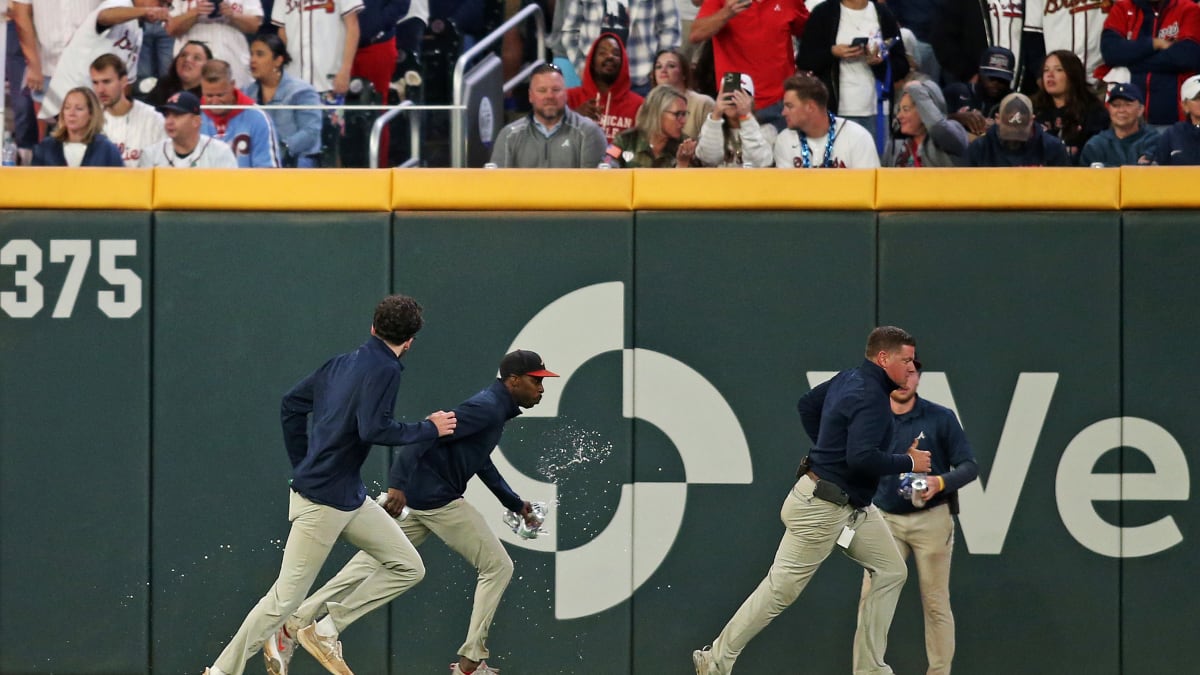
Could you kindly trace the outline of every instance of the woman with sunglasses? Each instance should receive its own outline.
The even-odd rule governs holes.
[[[636,116],[635,126],[617,135],[608,151],[608,165],[624,168],[683,168],[700,164],[695,158],[696,140],[684,137],[683,131],[688,119],[687,97],[671,86],[660,85],[651,90]]]

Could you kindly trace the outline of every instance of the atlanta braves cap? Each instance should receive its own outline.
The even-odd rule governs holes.
[[[989,47],[983,54],[979,66],[980,74],[1011,82],[1014,78],[1015,68],[1015,56],[1009,49],[1002,47]]]
[[[1190,77],[1181,84],[1180,91],[1181,101],[1186,101],[1196,99],[1200,94],[1200,75],[1195,75]]]
[[[543,360],[537,353],[526,350],[517,350],[505,355],[500,364],[500,374],[502,378],[512,375],[528,375],[536,377],[559,377],[559,375],[546,369]]]
[[[186,91],[182,91],[171,95],[164,104],[157,107],[160,112],[170,112],[199,115],[200,113],[200,103],[197,97],[191,93]]]
[[[1130,101],[1142,103],[1144,101],[1141,90],[1134,83],[1115,83],[1109,87],[1106,98],[1106,102],[1116,99],[1124,99]]]
[[[1033,136],[1033,124],[1032,105],[1030,99],[1021,93],[1011,93],[1002,100],[997,115],[998,135],[1002,140],[1026,142]]]

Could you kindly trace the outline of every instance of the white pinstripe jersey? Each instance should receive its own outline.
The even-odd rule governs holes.
[[[138,167],[142,149],[166,138],[163,116],[152,107],[140,101],[134,100],[131,108],[125,115],[115,116],[108,110],[104,111],[105,123],[103,130],[104,135],[117,146],[127,167]]]
[[[318,93],[330,91],[334,77],[341,68],[345,39],[344,15],[361,12],[364,0],[276,0],[271,17],[272,23],[285,29],[288,43],[287,47],[293,61],[287,66],[287,73],[310,83]]]
[[[110,27],[99,33],[95,30],[97,18],[102,11],[110,8],[133,7],[132,0],[105,0],[89,14],[64,49],[55,74],[46,91],[39,117],[45,120],[53,119],[59,112],[63,99],[70,89],[77,87],[91,87],[90,65],[95,58],[106,53],[111,53],[122,59],[129,73],[135,73],[142,40],[142,30],[137,20],[131,20]]]
[[[77,28],[81,25],[89,14],[99,6],[101,0],[13,0],[14,4],[30,5],[32,9],[34,27],[37,35],[43,74],[47,77],[54,75],[60,56]]]
[[[1043,33],[1046,54],[1056,50],[1069,50],[1076,54],[1083,63],[1089,81],[1094,81],[1093,70],[1103,63],[1100,47],[1101,35],[1108,11],[1102,0],[1026,0],[1025,30]]]
[[[231,65],[235,86],[243,89],[253,81],[249,71],[249,48],[246,36],[223,16],[213,20],[206,16],[200,16],[190,30],[175,40],[174,53],[177,55],[187,41],[192,40],[205,42],[213,53],[214,58],[226,61]],[[248,16],[263,17],[263,8],[260,0],[227,0],[234,10]],[[199,0],[172,0],[171,16],[181,16],[197,5]]]
[[[992,31],[992,46],[1004,47],[1013,52],[1018,68],[1021,61],[1021,35],[1023,31],[1025,12],[1025,0],[988,0],[989,14],[989,19]]]

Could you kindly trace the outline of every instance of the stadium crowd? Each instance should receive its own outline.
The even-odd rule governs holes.
[[[1200,7],[1189,0],[727,0],[536,0],[550,19],[549,54],[536,54],[526,29],[511,32],[497,48],[508,76],[536,58],[548,61],[505,101],[505,126],[491,143],[492,162],[498,167],[827,168],[994,166],[1098,166],[1200,164]],[[5,135],[21,164],[276,167],[365,166],[365,148],[338,152],[334,146],[365,145],[366,136],[343,105],[432,101],[454,58],[522,6],[521,0],[10,0],[6,80],[11,120]],[[423,62],[433,36],[454,35],[439,68]],[[426,126],[424,143],[448,143],[446,126]]]

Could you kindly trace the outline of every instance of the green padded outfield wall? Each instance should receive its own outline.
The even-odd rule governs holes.
[[[1191,572],[1197,552],[1188,465],[1196,441],[1187,376],[1197,297],[1191,212],[938,213],[669,211],[344,213],[7,211],[0,214],[0,548],[0,674],[193,673],[204,669],[275,577],[285,535],[288,466],[279,431],[279,399],[287,388],[333,354],[366,340],[372,304],[390,290],[412,293],[427,306],[427,324],[410,355],[397,413],[408,420],[452,406],[492,381],[499,357],[514,345],[539,350],[564,378],[547,381],[545,402],[510,423],[496,458],[510,482],[527,499],[557,500],[548,537],[527,543],[504,537],[517,569],[491,634],[495,665],[519,675],[689,673],[688,652],[710,641],[766,571],[782,532],[777,513],[806,442],[795,413],[796,399],[823,374],[858,363],[865,334],[876,322],[898,322],[916,333],[928,368],[922,391],[957,410],[980,459],[983,478],[964,494],[952,583],[959,637],[956,672],[1156,675],[1190,668]],[[438,541],[421,547],[429,572],[422,586],[344,633],[347,658],[359,673],[444,672],[464,634],[475,575]],[[860,571],[835,553],[802,597],[745,650],[738,672],[773,667],[818,673],[848,673]],[[915,577],[909,579],[893,625],[889,662],[902,674],[925,669]],[[467,495],[499,529],[502,508],[477,485]],[[40,256],[44,302],[32,312],[28,260]],[[369,488],[381,489],[389,455],[382,449],[365,466]],[[79,288],[70,317],[52,317],[67,288]],[[299,655],[296,675],[321,673],[311,658]],[[352,553],[339,544],[324,576]]]
[[[1,211],[0,216],[0,464],[0,672],[123,673],[144,671],[148,646],[150,437],[149,380],[151,246],[149,213]]]

